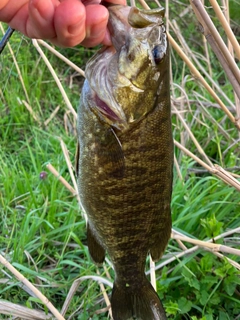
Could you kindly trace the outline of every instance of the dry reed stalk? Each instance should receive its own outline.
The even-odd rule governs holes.
[[[181,44],[183,48],[184,53],[190,58],[192,59],[198,68],[211,83],[214,89],[218,89],[217,90],[233,109],[236,109],[236,106],[234,104],[224,92],[218,84],[210,75],[199,61],[199,60],[189,47],[184,38],[176,21],[174,19],[172,23],[170,23],[172,29],[175,33]],[[200,56],[200,59],[202,60],[206,59],[202,56]],[[206,41],[205,37],[204,38]]]
[[[212,101],[207,100],[207,98],[203,96],[198,93],[196,94],[200,96],[204,98],[203,99],[201,102],[206,108],[210,108],[221,109],[219,105],[216,103],[210,102]],[[198,105],[200,101],[192,99],[188,99],[188,101],[190,105],[194,104]],[[180,104],[179,98],[176,98],[172,97],[172,101],[177,105],[181,105]],[[229,106],[230,107],[228,107],[231,112],[235,112],[235,107],[234,109]],[[193,92],[196,93],[196,91]],[[222,123],[222,120],[221,121]]]
[[[72,114],[70,110],[67,110],[64,115],[63,120],[64,118],[64,126],[65,130],[68,135],[71,133],[74,137],[75,136],[77,135],[76,128],[76,120],[77,120],[74,116],[72,122],[69,116],[69,114]]]
[[[80,199],[78,193],[78,189],[76,180],[75,176],[73,172],[73,167],[71,162],[70,159],[68,150],[65,144],[62,139],[60,139],[60,143],[64,156],[65,160],[67,164],[70,175],[75,191],[75,195],[77,196],[78,200],[79,203],[80,201]]]
[[[44,41],[38,39],[37,42],[48,49],[48,50],[63,61],[77,72],[82,76],[85,77],[85,72],[79,67],[68,59],[63,55],[56,50],[50,45]]]
[[[161,6],[159,1],[158,0],[154,0],[156,4],[160,7]],[[165,0],[165,4],[166,2],[168,0]]]
[[[33,39],[32,42],[35,47],[44,61],[46,65],[51,73],[60,91],[67,106],[76,119],[77,118],[77,114],[72,105],[64,89],[51,64],[42,50],[38,44],[37,40]]]
[[[220,253],[207,248],[203,248],[207,251],[211,252],[216,256],[219,258],[224,259],[225,259],[234,267],[238,270],[240,271],[240,265],[235,261],[231,259]]]
[[[156,270],[158,270],[169,264],[174,261],[186,255],[193,253],[199,249],[199,247],[198,245],[191,248],[174,255],[174,256],[157,265],[155,269]],[[218,240],[226,237],[233,234],[234,233],[240,233],[240,227],[233,229],[223,233],[215,237],[214,240],[216,241]],[[223,258],[227,259],[229,263],[239,270],[240,270],[240,264],[239,264],[231,259],[217,252],[215,252],[211,250],[212,253],[217,256]],[[174,234],[179,235],[185,237],[185,235],[176,230],[172,229],[172,237]],[[210,239],[206,241],[207,243],[212,242],[212,239]],[[147,271],[146,274],[150,274],[150,271]],[[204,248],[205,250],[209,250],[208,248]]]
[[[168,37],[169,41],[172,46],[177,52],[182,59],[188,66],[190,70],[196,79],[198,79],[205,88],[220,106],[237,128],[240,130],[240,118],[238,122],[235,118],[225,105],[205,80],[200,73],[188,58],[180,47],[171,36],[168,32]],[[150,8],[144,0],[138,0],[141,5],[146,9],[150,9]],[[236,69],[237,68],[234,69],[235,73],[236,73],[238,68]],[[240,77],[239,73],[237,77]],[[236,66],[235,62],[234,63]]]
[[[108,312],[110,308],[111,307],[104,307],[102,308],[97,310],[93,313],[96,315]],[[115,320],[111,317],[110,318],[111,320]]]
[[[222,11],[224,15],[224,16],[226,19],[228,24],[230,25],[230,15],[229,4],[229,0],[222,0]],[[230,52],[233,57],[234,55],[234,50],[231,42],[228,37],[227,39],[227,43],[229,51]]]
[[[219,105],[229,118],[234,125],[240,130],[240,125],[237,124],[235,118],[225,105],[218,96],[215,92],[205,80],[203,77],[183,51],[173,38],[172,38],[170,34],[168,34],[169,41],[173,47],[182,59],[188,66],[191,72],[195,79],[199,80],[199,81]]]
[[[210,57],[208,47],[206,38],[203,36],[202,35],[202,40],[203,42],[205,55],[207,62],[209,75],[211,79],[213,76],[213,74],[211,66]],[[203,6],[204,4],[204,2],[206,1],[202,0]]]
[[[9,42],[8,41],[7,46],[8,48],[12,58],[18,74],[23,90],[26,97],[27,102],[30,104],[30,101],[27,90],[26,89],[22,75],[16,58],[13,51],[11,46]],[[0,23],[0,28],[3,34],[4,34],[4,30],[1,21]]]
[[[215,255],[218,257],[222,258],[227,259],[230,264],[233,265],[236,269],[240,270],[240,264],[239,264],[231,259],[221,254],[220,253],[206,247],[204,247],[204,250],[210,251]],[[216,241],[218,240],[226,237],[233,234],[234,233],[239,233],[240,231],[240,227],[233,229],[223,233],[215,237],[214,240]],[[176,259],[177,259],[185,255],[186,254],[192,253],[200,248],[199,247],[198,245],[191,248],[192,249],[187,249],[184,255],[184,252],[181,253],[176,256]],[[185,235],[176,230],[172,229],[172,237],[174,237],[174,234],[183,237],[185,237]],[[213,240],[214,239],[210,239],[204,242],[208,243],[211,243]],[[165,261],[163,266],[168,264],[167,261]],[[175,259],[173,261],[172,259],[174,258],[170,258],[172,263]],[[158,265],[156,269],[160,268]]]
[[[232,85],[234,90],[240,99],[240,72],[238,67],[224,42],[218,32],[212,21],[200,0],[190,0],[193,9],[198,20],[201,25],[202,31],[210,45],[211,45],[212,49],[219,60],[229,80]]]
[[[166,25],[166,31],[169,32],[169,20],[170,22],[169,17],[169,0],[165,0],[165,11]]]
[[[39,125],[40,127],[41,125],[41,123],[38,116],[36,115],[32,108],[30,104],[29,104],[24,100],[20,101],[22,102],[33,118]]]
[[[203,104],[201,100],[198,98],[199,96],[202,97],[197,93],[195,93],[196,98],[198,102],[198,104],[202,111],[208,118],[212,123],[213,125],[217,127],[219,132],[227,139],[229,143],[234,144],[235,142],[235,141],[221,125],[220,123],[216,121],[207,109]]]
[[[229,150],[230,149],[236,145],[240,145],[240,138],[236,140],[232,143],[232,144],[227,147],[225,151],[224,149],[223,155],[225,156]]]
[[[191,109],[190,106],[188,102],[188,97],[185,88],[186,83],[185,70],[185,65],[184,63],[182,71],[182,75],[181,86],[179,85],[177,85],[181,92],[185,97],[186,104],[185,106],[184,102],[183,104],[183,98],[182,100],[181,98],[179,111],[176,109],[175,108],[180,116],[182,112],[183,114],[184,115],[188,110],[188,113]],[[180,140],[182,145],[186,146],[187,141],[191,135],[188,131],[184,132],[185,131],[180,129]],[[181,119],[180,117],[179,117],[177,117],[178,121],[179,119],[181,124]],[[187,105],[187,111],[186,110],[186,106]],[[176,86],[176,83],[173,85]],[[171,111],[172,113],[172,110]]]
[[[224,245],[212,243],[207,243],[207,242],[196,239],[194,239],[184,236],[175,235],[173,234],[171,238],[174,239],[179,240],[197,245],[197,246],[206,248],[210,249],[215,252],[218,251],[219,251],[223,252],[240,256],[240,250],[229,247]]]
[[[109,313],[110,319],[113,320],[111,305],[109,298],[106,292],[106,290],[103,284],[104,283],[99,283],[99,285],[103,295],[107,308],[107,309]],[[97,274],[100,275],[100,273],[98,269],[97,270]]]
[[[106,275],[109,280],[113,280],[112,279],[108,270],[105,264],[103,265],[104,271]]]
[[[234,49],[236,55],[239,60],[240,60],[240,46],[230,26],[217,1],[215,0],[209,0],[224,30],[227,36],[228,40],[231,44]]]
[[[53,320],[52,315],[46,315],[46,313],[42,311],[30,309],[21,305],[2,300],[0,300],[0,314],[4,314],[12,317],[13,315],[14,319],[17,317],[17,319],[32,320]]]
[[[174,155],[174,163],[178,176],[183,183],[183,177],[179,166],[175,153]]]
[[[194,247],[173,255],[172,257],[164,261],[157,265],[156,264],[155,271],[156,271],[163,268],[165,266],[187,255],[189,255],[195,252],[199,249],[199,246],[194,246]],[[225,259],[233,266],[240,271],[240,264],[239,264],[231,259],[223,255],[218,252],[215,252],[211,250],[212,253],[217,256]],[[150,271],[148,271],[147,270],[146,275],[150,275]],[[209,251],[208,247],[203,249]]]
[[[106,279],[102,277],[98,276],[84,276],[75,280],[72,285],[65,300],[64,304],[61,311],[61,314],[64,315],[67,311],[72,300],[77,290],[81,283],[82,282],[86,280],[93,280],[99,282],[97,283],[102,283],[110,287],[111,288],[113,288],[113,283]]]
[[[17,283],[11,279],[13,279],[13,278],[10,274],[3,269],[1,267],[1,273],[3,273],[7,278],[0,279],[0,283],[6,284],[9,285],[14,285]],[[35,295],[27,286],[20,282],[16,285],[23,290],[29,295],[33,297],[35,297]],[[4,255],[7,256],[7,254],[8,253],[4,252]]]
[[[178,142],[175,140],[174,139],[174,144],[186,154],[189,156],[205,168],[211,173],[219,178],[227,184],[233,187],[237,190],[240,191],[240,182],[236,179],[233,176],[233,175],[228,172],[221,167],[217,165],[215,165],[212,167],[208,165],[187,149]]]
[[[71,162],[67,148],[62,139],[60,139],[60,142],[61,146],[68,168],[71,178],[74,188],[74,189],[72,188],[63,177],[61,177],[58,179],[62,178],[61,182],[69,189],[67,190],[73,190],[76,192],[72,195],[76,196],[79,205],[82,209],[82,214],[84,218],[86,223],[87,223],[88,219],[87,215],[84,210],[85,209],[81,206],[81,202],[80,197],[78,192],[78,188],[74,173],[73,172],[73,166]],[[52,170],[53,170],[52,173],[56,176],[57,172],[58,173],[50,164],[50,168],[47,169]],[[66,184],[67,182],[67,185],[64,184]],[[68,187],[67,186],[68,184]]]
[[[186,251],[188,249],[183,243],[180,239],[175,239],[178,244],[181,250],[182,249],[184,251]]]
[[[50,163],[46,165],[47,169],[52,173],[53,173],[54,176],[57,177],[60,182],[71,192],[73,196],[76,196],[76,190],[67,182],[53,166]]]
[[[0,88],[0,97],[3,103],[6,104],[6,100],[3,93],[2,88]]]
[[[216,241],[222,239],[223,239],[236,233],[240,233],[240,227],[238,227],[233,229],[232,229],[224,232],[214,237],[215,242]],[[173,227],[172,232],[174,234],[179,235],[185,237],[185,235],[179,231],[174,229]],[[212,237],[211,239],[205,241],[208,243],[214,242],[213,241]]]
[[[139,4],[145,9],[150,9],[150,8],[144,0],[138,0]]]
[[[151,254],[150,256],[150,281],[151,283],[153,288],[154,288],[155,291],[157,291],[156,282],[155,264],[155,263],[152,259]]]
[[[56,115],[58,112],[60,108],[60,106],[57,106],[54,111],[53,111],[48,119],[44,121],[44,125],[46,128],[51,121]]]
[[[76,316],[79,312],[80,314],[80,311],[82,308],[84,304],[84,301],[82,301],[78,308],[74,310],[74,312],[69,316],[67,320],[71,320],[74,319],[72,320],[76,319]]]
[[[178,111],[174,105],[173,108],[173,109],[177,115],[185,129],[188,133],[196,147],[198,151],[202,156],[208,164],[209,166],[213,167],[213,165],[209,158],[208,158],[206,154],[202,148],[193,134],[189,127],[186,123],[184,119]]]
[[[32,291],[38,299],[42,300],[41,301],[51,312],[58,320],[64,320],[64,318],[52,304],[35,286],[31,283],[17,270],[0,254],[0,263],[10,271],[15,277]]]
[[[240,190],[240,182],[236,179],[234,177],[231,173],[224,169],[220,166],[216,164],[215,163],[213,171],[215,169],[217,170],[213,173],[222,180],[229,185],[235,187],[239,192]]]
[[[38,273],[39,271],[35,261],[34,260],[30,253],[26,250],[24,250],[24,254],[26,255],[28,262],[29,266],[32,265],[33,265],[36,272]],[[40,282],[40,285],[41,283],[39,280],[39,278],[36,278],[36,283],[37,282]]]
[[[240,129],[240,123],[237,123],[236,120],[232,114],[214,91],[205,80],[200,73],[187,56],[181,48],[172,37],[168,32],[168,37],[169,41],[172,46],[176,51],[178,54],[187,65],[195,78],[201,82],[201,83],[209,93],[220,106],[234,124],[235,125]],[[147,3],[144,7],[149,9]],[[191,52],[190,48],[189,51]],[[141,0],[142,3],[143,0]]]

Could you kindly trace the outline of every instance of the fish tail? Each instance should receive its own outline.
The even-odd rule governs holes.
[[[127,282],[125,285],[116,283],[114,283],[111,300],[112,311],[114,320],[167,320],[167,318],[161,302],[157,294],[148,280],[145,276],[141,286],[137,287],[131,287]]]

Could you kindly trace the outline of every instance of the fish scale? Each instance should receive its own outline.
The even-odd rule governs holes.
[[[133,11],[122,6],[110,7],[110,27],[113,44],[116,39],[118,20],[121,26],[119,27],[122,33],[126,24],[126,42],[120,46],[115,45],[115,50],[102,49],[88,64],[86,70],[86,79],[83,87],[78,114],[79,157],[77,162],[78,186],[82,206],[89,217],[87,231],[89,251],[92,258],[97,264],[102,263],[107,250],[114,267],[115,278],[111,301],[114,320],[142,319],[147,320],[165,320],[166,316],[160,301],[144,273],[147,254],[150,252],[154,260],[160,259],[168,242],[171,231],[171,214],[170,209],[172,185],[173,144],[172,139],[169,82],[169,54],[166,40],[163,44],[156,35],[165,36],[162,20],[162,9],[151,14],[151,23],[145,19],[148,14],[145,10]],[[138,39],[139,31],[135,32],[134,26],[129,26],[128,17],[139,15],[138,24],[142,25],[141,39]],[[135,59],[141,59],[137,63],[139,70],[123,73],[124,69],[129,70],[128,65],[134,63]],[[137,90],[135,85],[142,86],[143,72],[145,78],[150,80],[144,84],[145,90]],[[111,51],[114,59],[103,66],[105,51],[109,60]],[[154,63],[155,50],[160,50],[161,60]],[[149,42],[142,38],[144,31],[154,42]],[[131,61],[124,56],[128,54],[126,47],[131,47]],[[100,77],[101,73],[105,78],[101,85]],[[128,81],[122,79],[129,73]],[[123,110],[119,114],[116,105]],[[140,46],[135,51],[134,46]]]

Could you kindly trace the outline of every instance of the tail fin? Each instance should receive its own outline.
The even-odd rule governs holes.
[[[132,288],[127,283],[125,286],[114,283],[111,300],[112,311],[114,320],[167,320],[167,318],[161,302],[157,294],[145,276],[140,288]]]

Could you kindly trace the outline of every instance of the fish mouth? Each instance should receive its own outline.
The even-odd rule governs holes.
[[[127,18],[130,10],[130,7],[119,5],[112,5],[107,2],[103,1],[100,3],[108,8],[109,14],[108,29],[110,33],[112,44],[111,46],[104,46],[88,63],[85,71],[87,79],[93,92],[93,97],[95,105],[94,109],[101,119],[120,130],[126,129],[128,126],[127,120],[124,112],[121,107],[116,101],[114,97],[114,93],[116,88],[117,78],[117,72],[114,67],[110,67],[113,64],[117,65],[117,61],[113,62],[114,57],[124,44],[125,43],[126,31],[129,27]]]
[[[105,122],[115,127],[120,130],[122,130],[127,127],[127,121],[124,113],[121,106],[116,102],[115,97],[115,93],[117,85],[117,80],[118,74],[117,74],[115,66],[111,67],[112,64],[116,65],[116,61],[113,60],[116,59],[116,49],[112,46],[105,46],[99,51],[89,60],[85,70],[86,78],[90,86],[92,93],[92,102],[91,107],[94,112]]]
[[[102,119],[116,128],[120,130],[128,129],[129,124],[125,114],[121,106],[117,102],[114,97],[116,87],[115,83],[119,83],[119,78],[121,78],[121,86],[127,86],[136,92],[142,92],[143,90],[137,87],[126,77],[113,67],[111,69],[111,64],[118,65],[117,54],[126,43],[126,36],[131,28],[128,22],[128,18],[131,8],[131,7],[119,5],[108,5],[109,15],[108,28],[111,37],[112,45],[107,47],[103,47],[97,54],[98,55],[89,61],[86,70],[86,76],[94,93],[95,110]]]
[[[123,88],[128,88],[129,92],[132,92],[135,98],[137,93],[141,93],[142,97],[145,90],[145,84],[136,81],[134,67],[137,66],[141,72],[140,64],[134,64],[132,70],[128,71],[128,65],[131,65],[131,46],[135,49],[135,38],[141,42],[144,42],[152,28],[152,25],[162,25],[162,9],[155,11],[142,10],[132,7],[117,5],[108,6],[109,14],[108,28],[111,37],[112,45],[101,49],[89,61],[86,67],[85,73],[91,89],[93,102],[91,109],[105,122],[117,129],[124,131],[131,125],[139,119],[139,116],[135,117],[131,109],[127,104],[127,96],[124,101],[119,95]],[[125,58],[128,59],[126,65],[123,62]],[[130,50],[130,54],[125,54]],[[152,63],[152,57],[149,62]],[[139,114],[139,110],[135,112]]]
[[[118,105],[113,96],[114,87],[114,83],[109,83],[108,78],[108,65],[107,60],[112,58],[121,48],[125,44],[126,38],[126,32],[130,27],[128,24],[128,16],[131,8],[126,6],[118,5],[110,5],[107,3],[103,4],[108,7],[109,13],[108,29],[111,37],[112,45],[107,47],[103,47],[100,52],[105,57],[105,61],[95,74],[95,77],[99,78],[99,81],[97,80],[94,86],[90,86],[94,92],[94,99],[96,104],[96,108],[99,114],[99,111],[102,116],[107,118],[105,120],[118,129],[122,130],[128,127],[127,121],[124,113],[120,106]],[[104,83],[100,83],[100,78],[105,79]],[[100,88],[105,88],[104,93],[106,94],[102,94],[103,90]],[[97,62],[95,61],[95,67]]]

